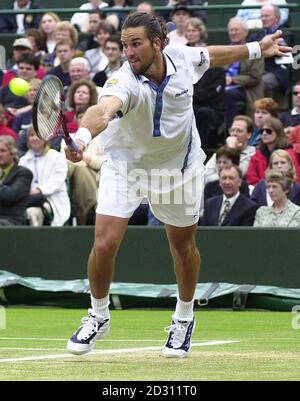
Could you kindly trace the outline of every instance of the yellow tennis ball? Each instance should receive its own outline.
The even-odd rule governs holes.
[[[26,96],[29,90],[29,83],[23,79],[21,78],[15,77],[17,78],[13,78],[9,83],[9,88],[11,92],[17,96]]]

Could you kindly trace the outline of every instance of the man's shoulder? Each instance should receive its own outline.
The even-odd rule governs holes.
[[[259,206],[256,203],[246,196],[243,194],[241,192],[237,200],[240,205],[242,204],[243,205],[248,209],[249,208],[256,208]]]

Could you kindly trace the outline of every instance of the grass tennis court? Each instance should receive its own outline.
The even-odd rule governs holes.
[[[112,380],[152,380],[183,380],[300,380],[300,359],[299,330],[293,330],[291,324],[293,314],[283,312],[241,312],[206,310],[196,311],[197,326],[193,336],[194,346],[189,358],[182,360],[166,359],[160,356],[160,351],[166,338],[163,328],[169,325],[172,311],[160,310],[134,310],[112,311],[111,335],[98,343],[93,353],[81,357],[71,356],[65,351],[66,341],[79,324],[86,311],[50,308],[6,308],[6,330],[0,330],[0,380],[94,380],[99,381]]]

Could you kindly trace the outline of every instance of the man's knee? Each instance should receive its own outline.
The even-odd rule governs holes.
[[[111,257],[115,255],[117,251],[119,246],[119,242],[117,240],[114,236],[108,236],[100,238],[96,238],[94,244],[94,252],[98,255],[102,256],[103,257]]]
[[[179,258],[183,260],[189,258],[194,252],[198,252],[197,249],[196,244],[194,240],[185,241],[177,240],[170,242],[170,245],[171,253],[175,255]]]

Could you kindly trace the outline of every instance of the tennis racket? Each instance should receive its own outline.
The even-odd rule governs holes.
[[[36,96],[33,106],[33,127],[38,137],[43,140],[48,141],[58,137],[63,137],[68,147],[72,152],[76,152],[78,148],[76,144],[70,136],[66,126],[64,111],[64,90],[61,82],[59,78],[53,75],[48,75],[43,79]]]

